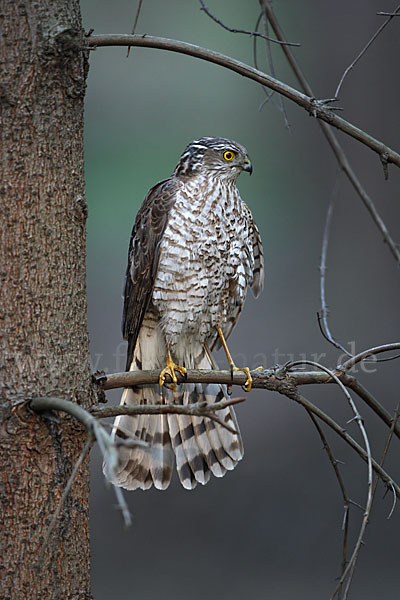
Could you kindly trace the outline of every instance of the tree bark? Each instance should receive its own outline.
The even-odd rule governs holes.
[[[0,598],[7,599],[37,598],[86,600],[90,598],[88,513],[89,507],[89,474],[86,460],[77,476],[46,548],[41,569],[38,560],[50,521],[72,469],[86,440],[86,432],[73,419],[63,416],[56,422],[34,414],[22,402],[36,396],[55,396],[76,401],[86,407],[92,403],[86,315],[85,250],[85,225],[87,210],[84,198],[83,151],[83,109],[87,64],[78,0],[2,0],[0,11],[2,37],[0,47],[2,70],[0,97],[2,128],[0,200],[1,227],[0,250],[0,462],[2,542],[0,568]]]

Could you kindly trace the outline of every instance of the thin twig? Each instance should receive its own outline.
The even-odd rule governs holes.
[[[334,206],[338,183],[338,178],[337,178],[329,200],[328,208],[325,223],[322,242],[320,266],[320,289],[321,313],[318,313],[318,321],[322,334],[332,345],[341,350],[348,356],[352,356],[339,342],[334,339],[330,330],[328,322],[328,311],[326,299],[326,286],[325,284],[327,264],[327,254],[330,230]]]
[[[328,322],[328,311],[326,299],[326,287],[325,283],[327,266],[327,252],[329,240],[329,236],[334,205],[335,194],[338,180],[337,179],[330,198],[326,218],[323,235],[320,266],[320,288],[321,312],[317,314],[320,330],[324,338],[334,346],[343,351],[350,359],[355,357],[340,343],[332,335]],[[392,360],[400,357],[400,355],[396,355],[396,356],[381,360],[377,359],[374,362],[384,362],[388,360]]]
[[[138,21],[142,5],[143,0],[138,0],[138,5],[132,30],[131,33],[133,35],[135,34]],[[132,46],[128,46],[126,58],[127,57],[128,59],[131,47]]]
[[[267,37],[266,44],[266,48],[267,58],[271,75],[276,79],[276,75],[272,55],[270,41]],[[285,127],[290,131],[291,129],[286,110],[282,96],[278,95],[279,106],[282,113],[284,117]],[[265,12],[262,10],[262,15],[265,33],[268,37],[268,19]]]
[[[200,402],[186,405],[176,404],[153,404],[113,406],[94,406],[89,409],[92,415],[97,418],[105,418],[118,416],[122,414],[132,416],[140,414],[150,415],[159,414],[181,414],[195,416],[206,416],[222,409],[246,401],[244,396],[239,398],[232,398],[211,404],[204,402]],[[121,409],[125,412],[120,413]]]
[[[118,464],[118,450],[113,438],[104,432],[104,428],[97,423],[96,436],[103,459],[104,463],[104,473],[108,482],[112,484],[117,501],[116,509],[120,511],[125,527],[129,527],[132,523],[131,515],[122,491],[114,482],[114,478]]]
[[[294,361],[291,366],[297,366],[301,364],[312,366],[329,373],[339,386],[346,397],[354,414],[354,419],[357,423],[364,441],[367,466],[367,499],[366,506],[358,538],[355,545],[352,555],[344,571],[341,576],[338,584],[331,598],[331,600],[336,596],[342,588],[343,583],[347,580],[344,596],[346,598],[351,581],[358,555],[363,539],[371,510],[373,498],[372,491],[372,477],[373,461],[371,453],[369,441],[363,421],[355,404],[349,393],[343,384],[334,373],[319,363],[312,361],[304,360],[302,361]]]
[[[394,413],[393,418],[392,424],[390,429],[388,435],[382,455],[381,459],[379,464],[383,467],[389,448],[393,435],[395,427],[397,423],[399,417],[400,411],[400,404],[398,404]],[[393,513],[396,503],[396,496],[394,493],[393,503],[392,508],[387,518],[389,519]],[[374,498],[376,492],[379,479],[377,476],[374,483],[373,494]]]
[[[223,23],[223,22],[214,15],[210,11],[203,0],[199,0],[202,7],[201,10],[205,12],[212,20],[218,24],[223,28],[228,31],[232,33],[239,33],[244,34],[255,37],[259,37],[274,43],[287,45],[290,46],[300,46],[300,44],[298,43],[282,42],[282,41],[271,38],[266,35],[261,34],[256,31],[251,32],[246,30],[232,28]]]
[[[238,433],[234,428],[220,420],[214,413],[225,408],[246,401],[244,396],[239,398],[230,398],[224,401],[217,402],[213,404],[209,404],[202,402],[185,405],[171,404],[165,404],[121,406],[108,406],[102,407],[94,406],[90,409],[92,414],[98,418],[105,418],[118,416],[122,414],[132,416],[143,414],[151,415],[156,414],[180,414],[210,418],[232,433],[238,435]]]
[[[340,437],[351,447],[352,447],[363,460],[368,463],[369,458],[367,452],[337,423],[328,415],[318,407],[312,403],[302,395],[294,388],[292,391],[288,389],[284,395],[297,402],[305,408],[309,409],[319,418],[331,428]],[[400,488],[398,484],[393,481],[392,477],[371,457],[371,463],[374,470],[381,478],[384,483],[389,486],[393,486],[396,495],[400,500]],[[350,503],[356,505],[352,500]],[[361,510],[365,510],[362,506]]]
[[[319,120],[319,124],[325,136],[333,151],[340,166],[343,170],[369,213],[384,239],[397,263],[400,265],[400,252],[398,247],[390,235],[388,230],[383,220],[380,216],[372,200],[363,187],[353,170],[342,147],[339,143],[334,133],[328,125],[329,121]],[[302,89],[308,96],[313,97],[313,92],[307,80],[303,74],[291,50],[286,46],[281,47]],[[284,35],[270,4],[267,0],[260,0],[262,4],[262,9],[266,11],[270,23],[277,38],[283,40],[285,39]],[[383,150],[381,156],[386,155]]]
[[[214,51],[181,41],[145,35],[92,35],[84,40],[89,48],[112,46],[136,46],[156,48],[188,55],[217,64],[264,85],[282,94],[303,108],[309,113],[337,128],[367,146],[380,156],[385,155],[388,163],[393,163],[400,167],[400,155],[380,141],[376,139],[357,127],[333,113],[323,103],[319,102],[313,97],[309,97],[288,85],[246,64]],[[400,253],[393,242],[397,257],[400,264]],[[384,236],[389,245],[387,230]],[[288,49],[287,45],[281,48]]]
[[[266,97],[259,107],[259,112],[266,105],[273,96],[275,92],[269,92],[265,86],[262,85],[260,86],[264,93]],[[258,69],[257,48],[257,37],[254,37],[253,42],[253,63],[255,68]],[[255,31],[257,31],[261,21],[263,15],[261,12],[257,19],[255,26]]]
[[[345,372],[349,370],[359,362],[371,356],[385,352],[396,350],[400,350],[400,341],[395,343],[387,344],[375,347],[370,348],[350,358],[342,364],[337,367],[337,370]]]
[[[354,418],[352,420],[356,421],[364,441],[365,447],[364,456],[367,463],[368,470],[367,483],[367,501],[358,537],[351,557],[339,580],[338,584],[330,598],[332,600],[341,592],[343,584],[346,580],[346,585],[343,598],[346,599],[353,575],[355,566],[368,522],[372,506],[373,497],[372,492],[372,471],[374,462],[372,458],[369,441],[363,421],[349,393],[343,384],[334,373],[319,363],[313,361],[304,360],[300,361],[294,361],[287,368],[299,366],[301,364],[315,367],[329,373],[332,378],[339,386],[345,395],[354,414]]]
[[[34,567],[40,569],[43,565],[45,551],[51,535],[53,531],[62,508],[67,497],[71,489],[74,480],[92,444],[93,439],[89,436],[74,466],[66,484],[61,497],[55,510],[44,538],[38,560]]]
[[[337,99],[344,80],[347,75],[354,67],[357,63],[362,57],[375,40],[383,30],[389,23],[395,14],[396,15],[400,9],[400,5],[395,9],[394,14],[388,15],[389,17],[378,29],[361,51],[349,66],[345,70],[340,80],[335,93],[335,98]],[[382,14],[381,12],[376,14]]]
[[[348,497],[343,479],[338,466],[338,462],[335,458],[321,427],[313,413],[307,409],[307,411],[322,441],[324,450],[326,451],[333,468],[342,494],[344,507],[344,514],[342,526],[343,532],[342,570],[342,574],[344,573],[347,563],[347,544],[349,525],[349,512],[350,500]]]

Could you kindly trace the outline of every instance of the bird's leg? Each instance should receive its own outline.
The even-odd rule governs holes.
[[[167,364],[165,368],[161,372],[159,378],[159,385],[163,386],[167,374],[171,377],[172,381],[172,386],[166,385],[170,390],[176,391],[177,387],[177,378],[175,374],[175,370],[179,371],[183,376],[186,374],[187,370],[185,367],[177,365],[173,360],[171,354],[168,342],[165,340],[166,351],[167,359]]]
[[[247,375],[247,379],[245,383],[245,391],[248,392],[251,390],[252,384],[252,378],[250,374],[250,371],[248,367],[240,368],[236,367],[234,363],[230,353],[223,334],[221,327],[217,325],[217,330],[229,364],[231,370],[232,376],[234,371],[242,371]]]

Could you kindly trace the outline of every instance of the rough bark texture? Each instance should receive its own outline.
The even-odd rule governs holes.
[[[84,199],[83,156],[83,105],[87,67],[78,0],[2,0],[0,7],[1,55],[2,69],[0,94],[2,142],[2,172],[0,184],[0,459],[0,477],[2,545],[0,551],[0,596],[2,600],[30,598],[86,600],[90,598],[88,510],[89,478],[87,460],[78,475],[47,546],[42,569],[38,569],[37,562],[48,526],[74,464],[87,437],[83,429],[70,418],[61,416],[59,424],[31,413],[20,402],[36,396],[55,396],[70,399],[87,406],[92,400],[89,382],[90,375],[86,318],[85,263],[85,236],[86,206]]]

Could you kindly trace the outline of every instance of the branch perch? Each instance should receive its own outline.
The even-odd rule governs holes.
[[[252,371],[252,388],[264,389],[277,392],[286,395],[298,386],[314,384],[330,384],[335,383],[329,374],[322,371],[292,371],[287,374],[287,365],[270,369]],[[93,374],[93,379],[102,391],[138,385],[158,384],[160,371],[156,370],[132,371],[98,376]],[[180,373],[176,372],[178,383],[213,383],[244,386],[247,376],[241,372],[232,372],[225,370],[189,370],[184,378]],[[347,387],[355,392],[378,416],[389,428],[392,424],[393,417],[356,378],[341,371],[333,371],[339,380]],[[93,415],[99,416],[102,410],[111,411],[111,407],[93,407],[91,409]],[[400,440],[400,426],[396,425],[394,433]],[[122,413],[113,412],[106,416],[115,416]],[[112,407],[114,411],[121,407]],[[145,410],[150,410],[148,404]]]
[[[110,46],[136,46],[156,48],[188,55],[217,64],[255,81],[285,96],[303,108],[310,114],[337,128],[370,148],[380,156],[384,156],[386,161],[400,167],[400,155],[380,141],[371,136],[354,125],[335,114],[320,101],[304,94],[282,82],[246,64],[220,53],[188,43],[176,40],[146,35],[108,34],[104,35],[92,35],[84,39],[90,48]]]

